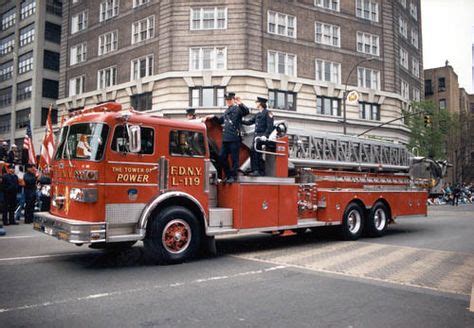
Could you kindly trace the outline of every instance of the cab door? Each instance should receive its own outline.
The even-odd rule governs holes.
[[[107,224],[107,237],[109,241],[115,235],[122,235],[135,233],[136,225],[145,206],[149,203],[150,199],[158,193],[157,181],[158,151],[156,145],[156,128],[149,126],[140,126],[141,142],[141,149],[139,153],[133,153],[129,151],[129,141],[125,125],[116,125],[111,132],[112,137],[109,146],[107,159],[105,165],[104,181],[105,189],[105,200],[106,206],[105,217]]]

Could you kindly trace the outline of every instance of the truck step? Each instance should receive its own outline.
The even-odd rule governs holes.
[[[313,227],[325,225],[327,224],[325,222],[317,221],[316,218],[307,218],[303,219],[298,219],[297,225],[301,228],[309,227]]]
[[[232,228],[233,224],[233,210],[230,208],[222,208],[217,207],[213,208],[209,208],[209,227],[212,228]]]

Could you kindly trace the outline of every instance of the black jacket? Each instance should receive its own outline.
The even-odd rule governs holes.
[[[266,109],[263,109],[263,110],[259,112],[253,117],[249,120],[243,121],[242,124],[246,125],[250,125],[255,124],[255,136],[262,136],[269,137],[273,129],[273,117],[270,112]]]
[[[243,117],[249,114],[249,109],[243,104],[235,105],[228,107],[224,113],[225,114],[218,119],[220,124],[224,124],[223,131],[223,142],[233,142],[240,141],[240,131]]]
[[[36,184],[37,180],[34,174],[30,173],[31,172],[26,172],[23,177],[25,184],[24,188],[25,194],[31,194],[31,193],[35,194],[36,192]]]
[[[14,174],[5,174],[3,175],[2,184],[3,190],[5,194],[15,194],[18,192],[19,188],[18,177]]]

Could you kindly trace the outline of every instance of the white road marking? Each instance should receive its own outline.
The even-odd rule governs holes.
[[[0,242],[1,240],[14,239],[18,239],[35,238],[43,236],[41,235],[21,235],[17,236],[4,236],[0,237]]]
[[[0,314],[9,312],[25,310],[58,305],[75,302],[92,300],[100,298],[108,298],[124,294],[128,294],[142,292],[159,289],[177,287],[188,285],[199,284],[219,280],[224,280],[246,276],[262,274],[287,268],[289,266],[283,265],[276,266],[260,270],[242,272],[230,275],[222,276],[214,276],[193,280],[189,282],[176,282],[165,285],[156,285],[149,287],[115,291],[105,293],[93,294],[85,296],[41,303],[8,308],[0,308]]]
[[[76,252],[72,253],[52,254],[45,255],[27,256],[21,257],[1,258],[0,257],[0,261],[18,261],[35,259],[46,258],[62,257],[66,256],[75,255],[85,254],[89,254],[91,253],[81,252]]]

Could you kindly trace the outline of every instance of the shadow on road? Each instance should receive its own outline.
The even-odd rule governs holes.
[[[275,250],[283,248],[288,248],[300,246],[319,246],[328,244],[341,242],[338,238],[336,231],[333,229],[322,228],[315,231],[308,230],[306,233],[287,236],[276,236],[263,233],[219,239],[216,241],[217,247],[217,252],[216,256],[212,256],[202,253],[195,261],[205,258],[208,260],[221,257],[228,255],[243,254],[258,251]],[[84,254],[64,257],[63,261],[89,269],[127,268],[141,266],[150,266],[156,263],[145,252],[143,246],[136,246],[125,250],[117,250],[113,251],[101,250]],[[411,227],[406,227],[394,226],[387,231],[387,238],[399,235],[405,235],[419,232],[419,228]],[[370,242],[373,238],[362,238],[360,241]]]

